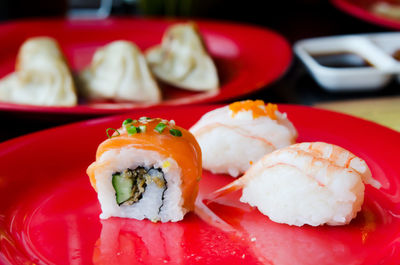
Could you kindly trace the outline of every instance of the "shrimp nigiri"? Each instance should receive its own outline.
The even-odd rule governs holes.
[[[376,188],[380,188],[381,184],[373,178],[365,161],[346,150],[336,145],[320,142],[295,144],[273,152],[265,156],[255,164],[240,178],[213,193],[214,198],[237,190],[242,189],[241,201],[257,207],[259,211],[275,222],[299,226],[306,224],[316,226],[324,224],[333,225],[341,225],[348,224],[357,214],[361,209],[364,199],[364,183],[369,184]]]
[[[252,163],[257,161],[266,154],[278,149],[295,143],[297,136],[297,132],[294,126],[288,119],[285,113],[279,112],[276,104],[266,104],[261,100],[246,100],[233,103],[206,113],[190,130],[194,135],[201,146],[203,158],[203,167],[208,170],[214,173],[226,173],[236,177],[246,171]]]

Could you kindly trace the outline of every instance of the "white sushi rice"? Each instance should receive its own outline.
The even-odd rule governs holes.
[[[342,152],[346,158],[338,157],[337,161],[324,159],[331,154],[322,154],[321,158],[317,158],[312,154],[297,150],[306,149],[309,143],[293,145],[298,149],[287,148],[276,151],[264,157],[249,170],[244,176],[248,181],[243,189],[241,201],[257,207],[259,211],[268,216],[272,221],[299,226],[306,224],[313,226],[324,224],[333,225],[341,225],[349,223],[361,209],[364,199],[364,182],[379,188],[381,184],[372,178],[371,174],[365,162],[358,158],[353,159],[349,167],[343,166],[350,153]],[[351,167],[352,163],[356,168]],[[329,151],[329,146],[325,149]]]
[[[105,163],[105,167],[100,167],[95,170],[96,185],[102,212],[99,218],[106,219],[112,216],[138,219],[139,220],[148,219],[153,221],[157,221],[161,220],[162,222],[182,220],[187,210],[182,207],[183,203],[181,188],[181,170],[175,160],[171,158],[162,157],[158,152],[138,149],[132,147],[126,147],[119,149],[114,149],[104,152],[97,163]],[[119,206],[116,200],[115,190],[112,184],[112,174],[116,172],[121,172],[128,168],[133,169],[141,166],[148,168],[160,168],[164,174],[167,188],[164,192],[165,187],[160,187],[154,182],[147,185],[141,199],[137,202],[131,205],[123,205]],[[162,201],[163,191],[164,193],[164,202]]]
[[[265,116],[254,118],[252,111],[240,111],[234,117],[228,105],[206,113],[190,130],[196,138],[202,150],[203,169],[204,168],[214,173],[226,173],[236,177],[247,170],[253,162],[255,162],[265,155],[277,149],[293,144],[297,136],[297,132],[293,125],[287,118],[285,113],[276,112],[277,119],[275,120]]]
[[[246,134],[241,133],[226,127],[216,127],[205,135],[202,136],[197,139],[201,147],[203,158],[203,167],[210,170],[213,173],[227,173],[233,177],[236,177],[249,168],[251,161],[256,161],[265,154],[274,151],[273,147],[265,143],[246,136]]]
[[[290,167],[283,165],[278,165],[263,172],[258,179],[250,182],[243,190],[241,201],[246,202],[253,206],[257,206],[259,210],[273,221],[286,224],[300,226],[307,224],[315,226],[325,223],[332,225],[338,225],[348,223],[357,213],[361,208],[364,196],[364,186],[359,178],[354,174],[347,172],[338,173],[327,187],[320,187],[318,183],[311,179],[305,174],[294,167]]]

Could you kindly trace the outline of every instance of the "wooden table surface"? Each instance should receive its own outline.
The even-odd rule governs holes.
[[[354,100],[340,101],[336,101],[324,103],[318,103],[313,106],[326,109],[348,114],[378,123],[382,125],[390,128],[399,132],[400,132],[400,98],[398,95],[397,97],[369,99]]]

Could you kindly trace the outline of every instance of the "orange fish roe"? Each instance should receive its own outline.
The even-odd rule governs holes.
[[[260,100],[244,100],[246,101],[241,101],[235,102],[229,105],[229,109],[233,112],[231,117],[234,117],[238,112],[243,111],[252,111],[253,118],[257,118],[263,116],[267,116],[271,118],[272,119],[276,120],[277,118],[275,113],[278,109],[277,105],[269,103],[265,105],[264,101]]]
[[[267,114],[267,116],[268,116],[272,119],[276,120],[277,119],[276,114],[276,110],[277,112],[278,108],[276,104],[268,103],[265,109]]]

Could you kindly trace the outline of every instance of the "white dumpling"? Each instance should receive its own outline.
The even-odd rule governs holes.
[[[46,37],[38,37],[29,39],[22,44],[17,57],[16,71],[3,78],[0,82],[0,100],[14,103],[35,105],[52,106],[73,106],[77,104],[77,96],[72,76],[62,53],[57,43],[54,39]]]
[[[161,92],[148,67],[145,59],[138,47],[132,43],[127,41],[115,41],[97,50],[94,55],[90,66],[82,72],[80,76],[85,92],[89,98],[100,99],[111,99],[121,101],[130,101],[159,102],[161,99]]]
[[[165,82],[181,88],[196,91],[205,91],[218,89],[219,84],[217,72],[216,68],[211,58],[208,53],[201,37],[196,27],[192,22],[185,24],[180,24],[172,26],[167,30],[163,37],[161,45],[153,47],[147,51],[146,56],[150,67],[155,76]]]

